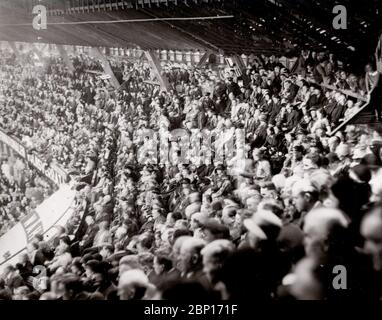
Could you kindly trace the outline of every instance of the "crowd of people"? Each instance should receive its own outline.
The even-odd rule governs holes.
[[[0,173],[0,237],[4,234],[18,222],[29,215],[43,200],[48,198],[54,192],[54,186],[48,179],[32,167],[28,166],[22,158],[14,155],[11,156],[3,155],[1,160]]]
[[[36,235],[16,265],[7,265],[0,282],[0,299],[55,300],[126,300],[157,299],[191,301],[196,297],[209,301],[224,300],[363,299],[379,299],[381,295],[382,255],[382,208],[380,204],[382,193],[382,137],[366,127],[349,126],[331,136],[332,130],[359,109],[363,102],[347,96],[343,91],[323,89],[318,83],[334,84],[338,89],[349,89],[362,94],[370,91],[362,80],[341,69],[331,55],[309,54],[292,73],[274,57],[255,59],[240,76],[234,69],[222,71],[213,67],[165,69],[171,89],[163,92],[146,80],[150,76],[141,62],[124,64],[124,84],[116,91],[108,81],[87,70],[98,62],[81,54],[74,58],[75,72],[70,72],[61,59],[52,57],[45,62],[45,69],[18,60],[15,56],[2,54],[0,73],[0,125],[7,133],[20,139],[29,149],[39,153],[47,163],[56,162],[66,169],[75,183],[77,192],[75,213],[65,227],[57,227],[57,234],[48,241],[41,235]],[[187,135],[201,139],[203,133],[215,137],[210,148],[186,141]],[[347,283],[333,286],[336,265],[347,269]],[[234,149],[226,151],[227,141],[233,141]],[[154,132],[158,137],[148,136],[146,132]]]

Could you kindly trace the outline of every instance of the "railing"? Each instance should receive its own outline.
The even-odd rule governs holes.
[[[36,234],[41,232],[45,239],[50,238],[54,235],[54,227],[58,225],[65,225],[72,215],[73,213],[73,206],[74,196],[73,191],[65,190],[70,188],[65,186],[66,189],[60,189],[36,208],[36,213],[33,212],[24,218],[6,233],[0,237],[0,275],[2,269],[9,263],[16,263],[19,255],[26,251],[30,239]],[[63,202],[58,206],[57,206],[58,200]],[[63,195],[67,197],[67,199],[63,199]],[[65,205],[65,207],[61,209],[61,205]],[[49,208],[47,208],[47,204],[49,204]]]
[[[58,15],[78,13],[84,13],[106,11],[114,11],[130,9],[137,9],[147,7],[149,8],[156,7],[185,4],[189,5],[193,5],[213,3],[220,3],[225,0],[204,0],[200,1],[194,0],[68,0],[64,1],[48,0],[41,1],[39,0],[32,0],[28,3],[26,3],[27,13],[32,13],[31,9],[36,5],[42,4],[46,6],[49,15]]]
[[[343,94],[348,97],[352,97],[357,99],[358,100],[366,102],[369,100],[366,97],[353,92],[354,91],[349,90],[345,90],[337,88],[337,87],[325,84],[320,84],[321,87],[329,89],[333,91],[337,91],[342,93]]]
[[[346,119],[339,125],[333,130],[331,131],[330,136],[334,135],[335,134],[340,130],[346,126],[346,125],[350,124],[351,121],[368,107],[369,107],[370,103],[370,99],[368,99],[366,103],[354,114],[347,119]]]
[[[36,208],[36,212],[31,213],[25,217],[6,233],[0,237],[0,273],[7,263],[16,263],[19,255],[26,251],[26,246],[36,233],[40,233],[46,238],[50,238],[54,235],[53,228],[57,225],[65,225],[72,215],[74,211],[73,204],[75,200],[75,192],[67,182],[67,173],[59,166],[55,164],[50,164],[46,166],[45,162],[41,160],[36,153],[28,154],[27,149],[17,138],[9,136],[4,130],[0,129],[0,149],[6,149],[10,153],[15,152],[44,175],[56,184],[60,188],[51,197],[46,199]],[[81,232],[80,228],[83,228],[84,223],[84,219],[88,211],[88,204],[86,203],[85,208],[82,213],[81,222],[73,236],[78,236]]]
[[[345,126],[352,120],[361,112],[365,110],[369,105],[370,99],[369,101],[369,96],[366,97],[359,94],[352,92],[354,91],[340,89],[334,86],[321,83],[322,84],[319,84],[313,81],[307,79],[303,79],[306,81],[310,83],[315,83],[322,87],[320,88],[328,89],[333,91],[337,91],[343,94],[348,97],[352,97],[357,99],[359,101],[363,101],[364,103],[360,109],[354,114],[352,115],[347,119],[346,119],[339,125],[333,130],[328,134],[331,136],[333,135],[340,130]]]

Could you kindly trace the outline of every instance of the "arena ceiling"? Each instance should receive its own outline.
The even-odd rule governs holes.
[[[330,0],[213,0],[206,1],[183,0],[131,0],[127,1],[113,0],[35,0],[0,0],[0,40],[114,47],[138,47],[142,49],[210,50],[227,54],[236,53],[278,53],[292,52],[297,48],[306,47],[319,50],[326,49],[344,58],[367,56],[373,53],[381,30],[382,18],[382,2],[378,0],[353,1],[349,0],[339,2],[347,8],[348,24],[347,30],[335,30],[332,25],[333,17],[332,8],[338,1]],[[74,25],[69,23],[101,20],[110,21],[114,20],[149,19],[184,17],[193,18],[207,16],[234,16],[226,19],[176,21],[157,21],[111,24],[97,24],[93,23]],[[39,31],[32,29],[32,6],[38,3],[46,4],[53,14],[48,16],[48,29]],[[104,9],[96,6],[105,3]]]

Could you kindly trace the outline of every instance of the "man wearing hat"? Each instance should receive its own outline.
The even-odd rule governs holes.
[[[293,145],[291,155],[288,153],[284,162],[283,167],[284,168],[289,168],[293,171],[295,168],[300,166],[302,169],[303,165],[302,160],[303,160],[304,152],[304,147],[301,145],[295,145],[297,144]]]
[[[202,227],[204,224],[208,219],[208,214],[205,212],[196,212],[191,216],[190,221],[189,229],[193,232],[194,237],[203,239],[204,236],[202,231]]]
[[[110,256],[114,253],[114,246],[112,244],[108,243],[103,243],[105,244],[101,244],[98,248],[99,248],[99,252],[101,256],[102,256],[104,260],[108,260]]]
[[[292,219],[297,223],[298,227],[303,225],[305,216],[308,212],[314,208],[318,208],[322,205],[319,199],[319,193],[317,189],[311,184],[309,180],[304,179],[296,182],[295,183],[292,188],[292,193],[293,201],[297,212],[297,216]]]
[[[83,284],[80,277],[77,276],[73,274],[69,273],[62,276],[58,282],[58,289],[61,293],[62,297],[62,300],[84,300],[88,298],[89,298],[89,292],[86,292]]]
[[[197,192],[192,192],[188,197],[188,204],[185,209],[185,214],[188,219],[195,213],[200,211],[201,205],[202,205],[201,201],[201,197],[199,193]]]
[[[297,126],[302,117],[300,110],[298,110],[296,106],[292,104],[288,103],[286,106],[286,116],[285,129],[288,131],[290,131]]]
[[[307,105],[308,109],[309,109],[315,106],[318,107],[322,107],[325,103],[326,99],[324,95],[322,93],[321,89],[319,85],[312,84],[311,87],[312,92],[307,103]]]
[[[215,219],[210,218],[201,223],[201,227],[203,238],[207,243],[209,243],[215,240],[222,239],[229,239],[230,237],[230,230],[228,226],[224,225]]]
[[[246,244],[250,247],[256,250],[261,250],[262,246],[268,241],[272,242],[276,240],[280,231],[282,226],[282,222],[280,218],[271,211],[262,209],[254,213],[251,218],[245,219],[243,222],[244,227],[247,229],[247,240]],[[243,243],[241,243],[239,247],[243,247]]]
[[[371,143],[369,147],[370,151],[375,155],[380,158],[381,161],[382,159],[380,157],[381,152],[382,148],[382,138],[379,137],[377,138],[372,139]]]
[[[88,248],[92,247],[94,239],[99,230],[99,226],[95,223],[93,216],[89,215],[85,217],[86,229],[85,234],[80,242],[80,247],[81,251],[82,251]]]
[[[221,269],[229,255],[234,252],[235,248],[234,244],[230,241],[225,239],[218,239],[220,240],[215,240],[209,243],[202,249],[201,253],[203,257],[203,270],[207,277],[210,283],[215,287],[221,279]]]
[[[215,169],[215,173],[214,173],[212,189],[213,193],[211,195],[212,199],[214,200],[218,199],[222,197],[232,190],[233,187],[228,175],[226,173],[225,168],[222,164],[218,164]]]
[[[201,252],[206,243],[204,240],[188,236],[182,236],[177,239],[173,247],[173,255],[176,261],[176,266],[179,270],[181,274],[181,277],[188,279],[193,279],[199,281],[206,281],[205,277],[203,273],[203,266]]]
[[[266,141],[267,133],[267,118],[266,114],[261,114],[259,118],[259,124],[253,135],[251,144],[251,148],[259,148],[263,146]]]
[[[280,113],[281,109],[281,104],[280,97],[277,95],[273,95],[271,104],[270,108],[269,117],[268,123],[273,123],[279,113]]]
[[[149,299],[153,297],[155,293],[155,288],[150,282],[148,278],[142,270],[138,269],[132,269],[121,273],[118,284],[118,295],[121,300],[138,300]]]
[[[297,94],[299,88],[298,87],[298,86],[289,79],[286,79],[283,83],[284,89],[283,87],[282,93],[282,95],[287,101],[288,102],[292,103]],[[282,71],[281,76],[285,76],[289,75],[285,72],[283,72]]]
[[[227,80],[226,84],[227,88],[227,93],[233,93],[233,94],[235,97],[240,95],[240,89],[239,85],[235,82],[234,81],[233,77],[228,77]]]
[[[246,238],[239,244],[239,250],[250,249],[259,255],[259,259],[266,267],[266,272],[271,278],[267,284],[268,287],[277,286],[280,282],[282,277],[290,268],[291,264],[286,258],[284,253],[280,251],[277,241],[278,238],[283,225],[281,219],[269,208],[264,207],[253,214],[251,218],[246,219],[242,222],[247,231]]]

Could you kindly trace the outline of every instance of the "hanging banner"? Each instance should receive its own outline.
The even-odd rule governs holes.
[[[20,156],[27,161],[44,175],[52,181],[58,186],[66,183],[68,175],[67,175],[66,171],[61,168],[56,164],[51,163],[49,165],[44,161],[38,157],[36,153],[27,154],[27,149],[18,140],[7,135],[4,131],[0,129],[0,142],[3,146],[0,145],[1,150],[6,150],[5,146],[17,153]]]
[[[45,176],[51,180],[57,185],[61,185],[67,182],[67,176],[66,172],[57,165],[53,164],[49,164],[49,165],[44,161],[39,158],[36,154],[33,153],[28,155],[28,162],[38,170]]]
[[[27,154],[26,149],[23,145],[14,138],[11,137],[7,135],[4,131],[0,129],[0,141],[4,143],[14,150],[15,151],[22,157],[25,159],[27,158]]]

